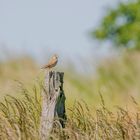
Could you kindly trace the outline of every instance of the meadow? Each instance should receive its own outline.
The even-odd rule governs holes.
[[[59,125],[56,124],[50,136],[50,139],[55,139],[86,140],[92,139],[99,140],[135,140],[140,139],[140,107],[139,103],[140,99],[140,63],[139,65],[140,57],[140,52],[125,52],[117,58],[107,59],[102,62],[97,69],[96,75],[91,73],[86,78],[86,75],[79,75],[74,71],[70,71],[66,68],[60,68],[65,72],[64,85],[64,89],[66,97],[66,109],[67,119],[66,126],[63,130]],[[39,125],[41,110],[41,93],[42,89],[39,83],[43,83],[44,74],[32,59],[28,57],[22,57],[24,58],[15,59],[4,62],[0,62],[0,92],[1,96],[0,103],[0,139],[5,140],[33,140],[39,140]]]

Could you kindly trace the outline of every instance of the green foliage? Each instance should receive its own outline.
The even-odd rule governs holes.
[[[119,47],[121,46],[125,47],[130,48],[140,49],[140,27],[139,29],[140,21],[140,0],[133,0],[126,3],[120,3],[117,7],[116,9],[112,9],[108,11],[107,15],[103,18],[100,25],[96,30],[92,32],[92,36],[100,40],[108,40],[115,44],[115,46]]]

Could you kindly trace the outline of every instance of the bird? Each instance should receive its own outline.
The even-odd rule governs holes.
[[[58,55],[56,54],[54,54],[49,61],[48,64],[47,64],[40,69],[49,69],[49,70],[54,67],[55,67],[58,61]]]

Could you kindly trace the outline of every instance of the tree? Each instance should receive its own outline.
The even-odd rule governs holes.
[[[132,1],[125,3],[119,3],[116,9],[110,9],[106,16],[101,20],[101,24],[93,31],[92,32],[92,37],[96,38],[96,39],[104,41],[107,40],[111,41],[115,46],[119,47],[121,46],[129,48],[140,49],[140,0],[132,0]]]

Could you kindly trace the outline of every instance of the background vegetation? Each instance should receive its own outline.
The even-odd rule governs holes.
[[[120,47],[124,47],[134,49],[139,49],[140,47],[139,42],[140,44],[140,27],[139,29],[140,18],[139,14],[140,10],[140,1],[138,0],[131,0],[129,1],[124,3],[122,2],[115,8],[114,9],[110,9],[104,18],[103,18],[101,23],[99,27],[97,27],[97,29],[92,32],[92,36],[97,38],[98,39],[103,41],[107,40],[112,42],[115,46]]]

